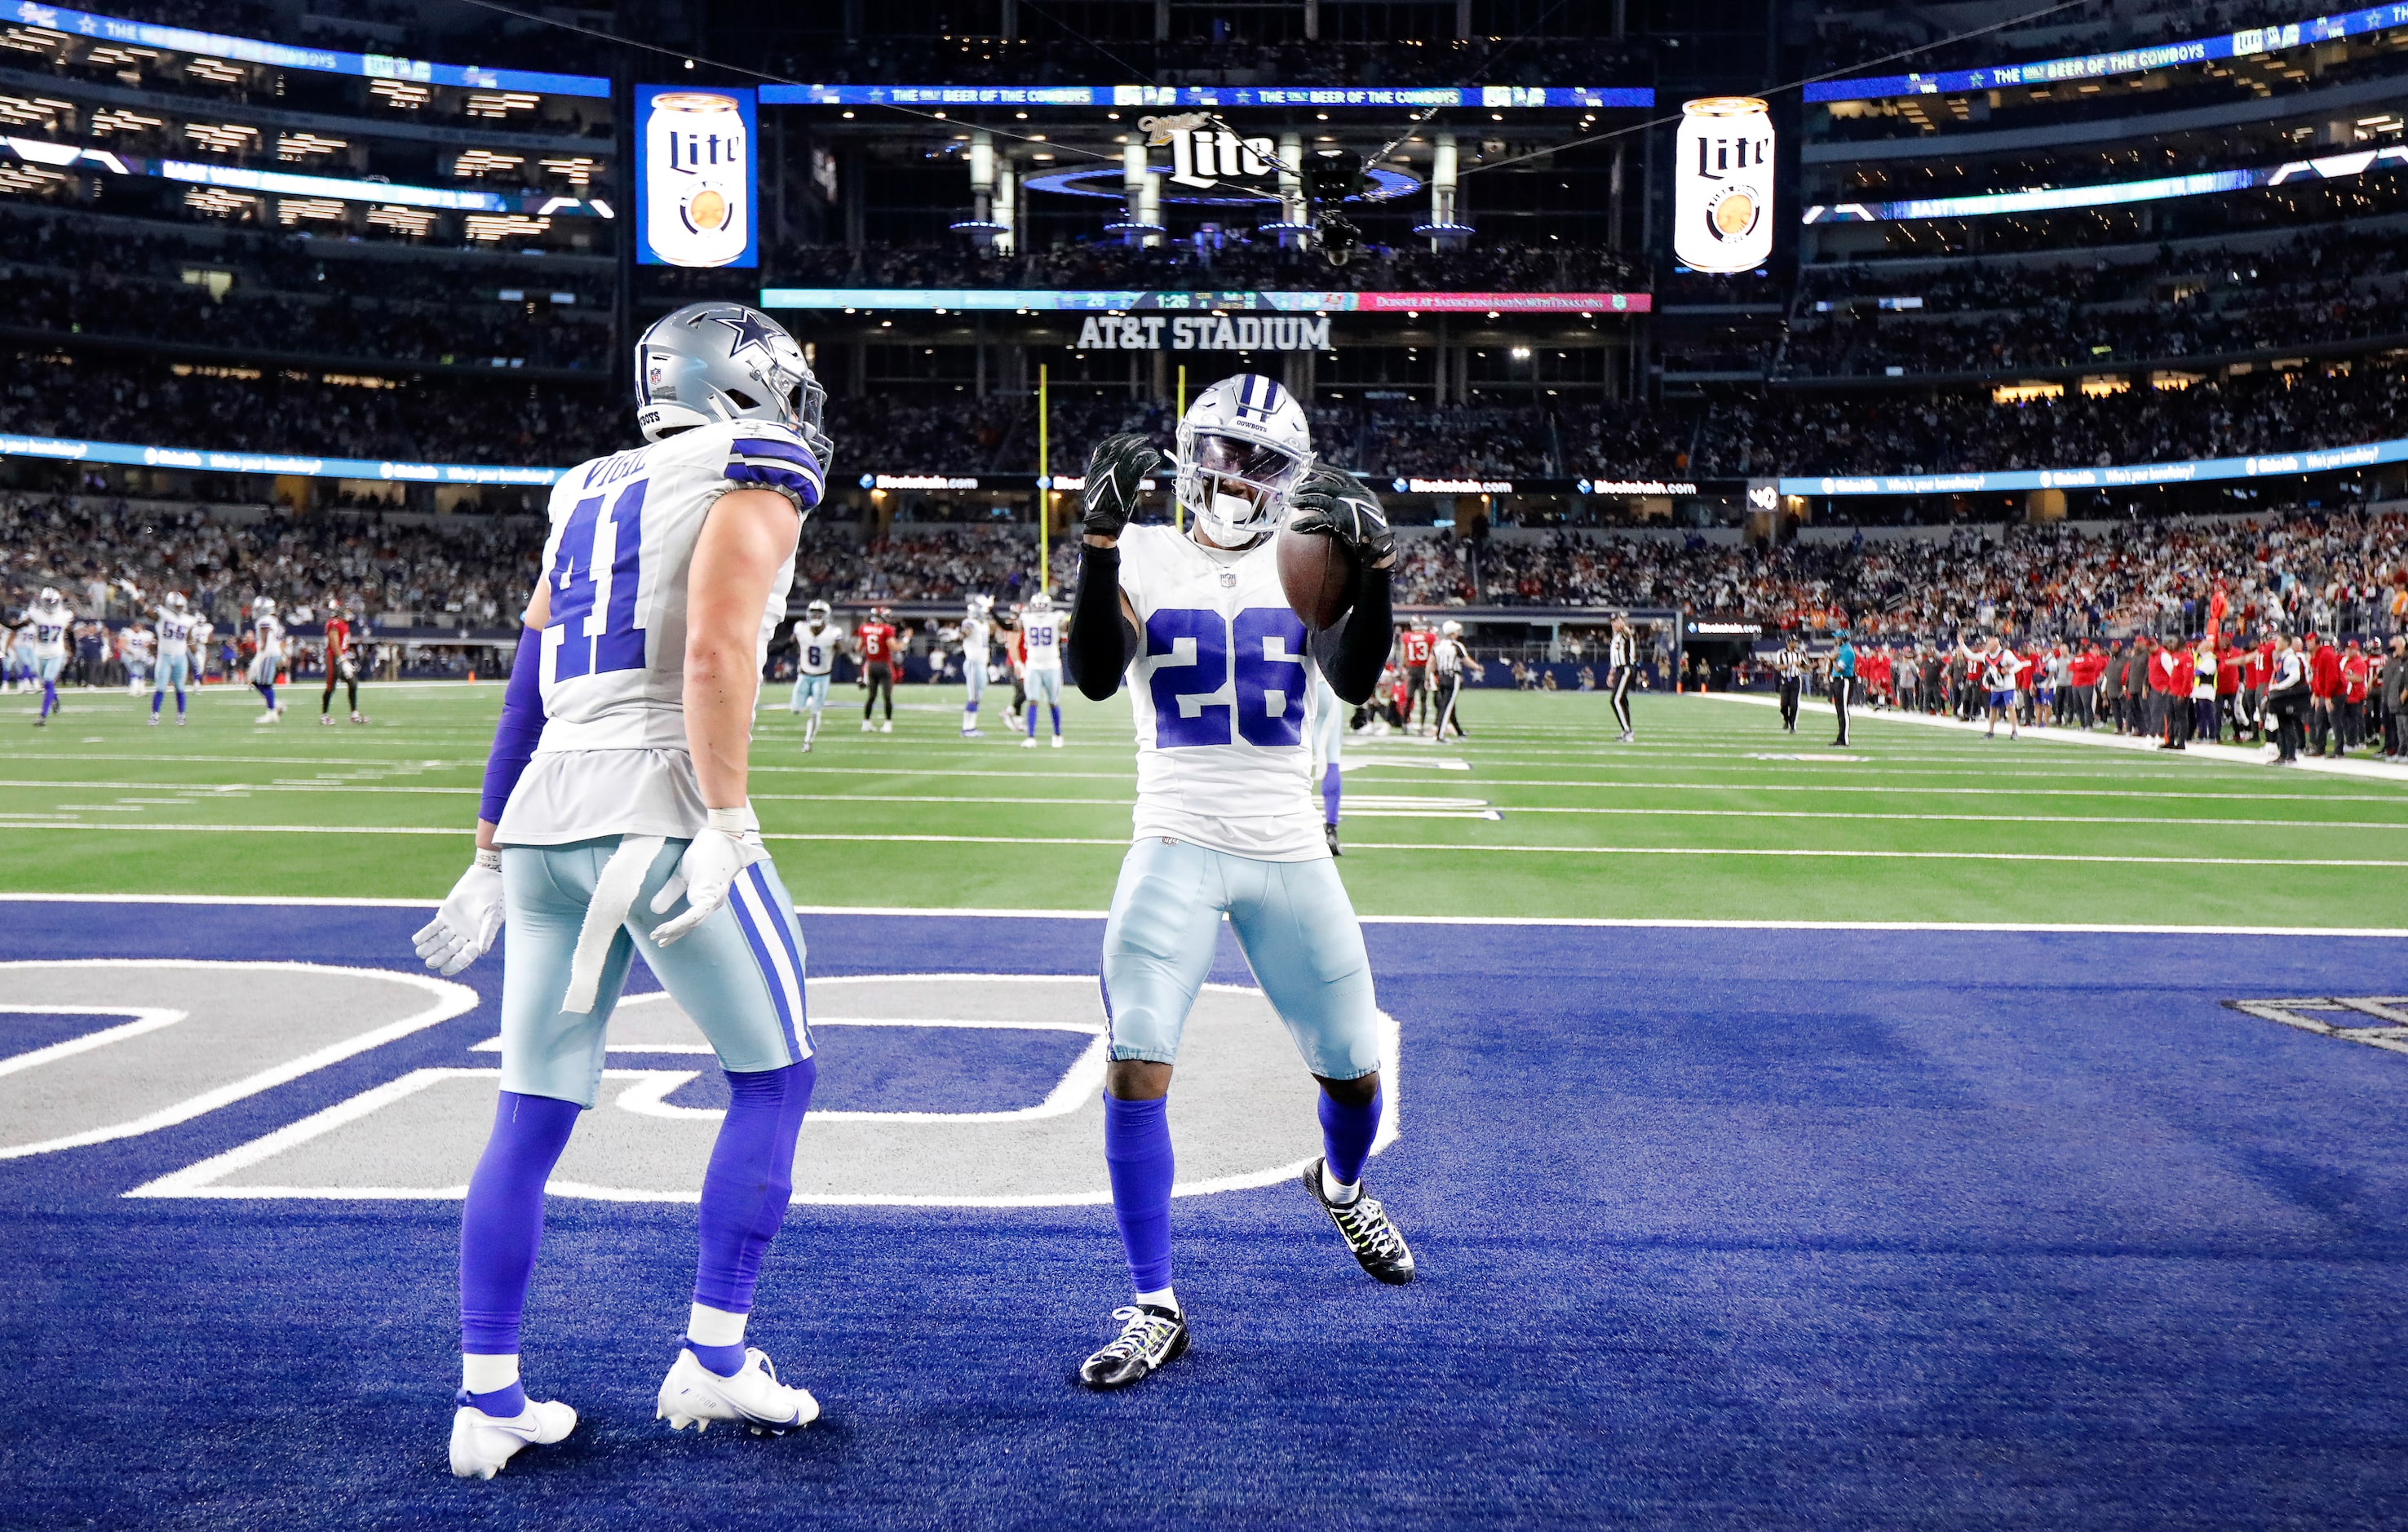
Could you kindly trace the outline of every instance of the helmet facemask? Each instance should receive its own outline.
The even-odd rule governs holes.
[[[1226,547],[1241,547],[1280,525],[1313,459],[1251,437],[1224,431],[1198,431],[1183,422],[1178,435],[1177,495],[1211,540]]]

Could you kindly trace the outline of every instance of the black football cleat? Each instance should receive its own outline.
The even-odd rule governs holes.
[[[1326,842],[1332,857],[1342,856],[1339,835],[1338,826],[1333,823],[1325,823]]]
[[[1350,1204],[1330,1204],[1322,1191],[1323,1160],[1317,1158],[1305,1171],[1301,1180],[1310,1196],[1337,1226],[1350,1250],[1365,1271],[1383,1283],[1400,1285],[1412,1282],[1415,1276],[1414,1261],[1402,1233],[1388,1217],[1380,1202],[1363,1194]]]
[[[1085,1359],[1078,1369],[1078,1380],[1088,1388],[1104,1391],[1128,1387],[1182,1356],[1190,1346],[1191,1334],[1183,1313],[1151,1305],[1130,1305],[1112,1310],[1112,1317],[1125,1322],[1117,1339]]]

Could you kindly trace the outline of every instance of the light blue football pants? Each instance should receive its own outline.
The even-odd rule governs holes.
[[[789,710],[798,713],[810,709],[824,709],[828,697],[830,676],[824,674],[799,674],[794,685]]]
[[[1185,1021],[1214,958],[1221,915],[1226,911],[1255,979],[1288,1029],[1311,1073],[1330,1080],[1353,1080],[1378,1070],[1380,1031],[1373,986],[1360,926],[1332,859],[1287,862],[1255,860],[1156,837],[1134,842],[1124,862],[1105,934],[1102,978],[1112,1059],[1174,1064]]]
[[[650,902],[676,870],[687,841],[667,838],[641,866],[640,881],[602,950],[603,931],[595,932],[600,967],[590,1011],[565,1010],[582,929],[622,837],[609,837],[558,847],[504,847],[501,853],[506,906],[506,955],[502,1007],[502,1090],[595,1106],[604,1066],[607,1029],[639,938],[645,960],[675,1000],[697,1024],[724,1068],[734,1073],[770,1070],[796,1064],[812,1053],[804,998],[805,948],[788,895],[770,862],[757,863],[738,875],[725,906],[670,947],[656,946],[649,933],[689,908],[682,897],[665,913],[653,914]],[[609,906],[625,894],[621,884],[602,891]]]
[[[179,693],[192,683],[192,661],[187,654],[161,655],[157,663],[153,678],[155,693],[172,689]]]

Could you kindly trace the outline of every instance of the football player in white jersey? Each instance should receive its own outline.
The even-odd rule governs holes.
[[[958,630],[967,697],[961,730],[964,738],[984,737],[979,724],[992,647],[992,596],[973,595],[968,598],[965,614]]]
[[[150,680],[155,646],[155,636],[136,616],[118,636],[119,658],[128,677],[128,696],[138,696]]]
[[[1318,1082],[1326,1154],[1304,1171],[1303,1191],[1333,1220],[1362,1268],[1383,1283],[1410,1282],[1414,1266],[1403,1237],[1360,1181],[1381,1122],[1381,1025],[1362,933],[1311,802],[1305,703],[1316,673],[1355,706],[1370,697],[1390,649],[1394,537],[1375,499],[1345,473],[1314,469],[1307,420],[1298,402],[1268,378],[1240,374],[1205,389],[1178,429],[1175,490],[1187,528],[1129,524],[1140,482],[1160,462],[1144,437],[1115,435],[1097,446],[1086,474],[1083,549],[1070,638],[1082,691],[1101,702],[1127,680],[1137,719],[1138,797],[1133,832],[1106,927],[1101,976],[1110,1047],[1105,1105],[1105,1155],[1135,1300],[1114,1311],[1121,1334],[1081,1364],[1079,1379],[1095,1389],[1130,1386],[1187,1350],[1189,1326],[1172,1288],[1168,1222],[1174,1167],[1166,1102],[1185,1019],[1211,966],[1225,912],[1261,986]],[[1311,633],[1286,603],[1271,537],[1289,515],[1297,530],[1335,537],[1355,569],[1354,601],[1337,627]]]
[[[29,615],[33,644],[32,654],[35,678],[42,687],[42,699],[35,726],[46,726],[49,715],[61,709],[56,686],[66,658],[73,617],[56,588],[43,587]]]
[[[157,614],[158,658],[153,674],[150,723],[156,726],[167,689],[172,686],[177,700],[179,727],[186,723],[187,687],[195,683],[194,653],[198,624],[182,592],[166,592]]]
[[[803,938],[748,801],[749,744],[766,649],[786,605],[802,519],[822,496],[831,448],[819,424],[824,395],[792,336],[762,313],[729,302],[681,308],[647,329],[637,350],[638,421],[650,445],[585,463],[554,486],[542,577],[531,597],[485,780],[475,863],[415,941],[428,966],[453,974],[489,948],[506,917],[511,933],[503,979],[500,1096],[492,1134],[467,1191],[461,1229],[463,1374],[449,1449],[454,1474],[488,1478],[524,1445],[560,1440],[577,1421],[567,1405],[529,1401],[519,1380],[519,1334],[550,1175],[581,1110],[597,1100],[608,1024],[638,943],[648,966],[713,1046],[731,1096],[699,1193],[700,1253],[685,1337],[655,1400],[673,1429],[724,1420],[775,1433],[810,1424],[819,1406],[743,1341],[761,1261],[788,1208],[797,1138],[816,1074],[805,1009]]]
[[[263,697],[265,710],[256,723],[270,723],[280,722],[281,710],[276,696],[275,685],[283,659],[283,623],[278,619],[276,602],[264,594],[253,600],[251,616],[255,646],[249,670],[249,680]]]
[[[804,620],[792,630],[798,651],[796,678],[790,701],[790,711],[806,714],[806,735],[802,749],[808,753],[812,748],[828,695],[834,660],[844,639],[841,631],[833,623],[831,606],[824,600],[814,600],[809,604]]]
[[[1020,617],[1019,627],[1025,642],[1027,700],[1025,748],[1036,748],[1039,699],[1050,705],[1053,748],[1063,748],[1061,707],[1064,644],[1067,614],[1054,607],[1049,594],[1042,590],[1034,594]]]

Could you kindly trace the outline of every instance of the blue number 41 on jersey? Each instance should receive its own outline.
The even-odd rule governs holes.
[[[1175,654],[1181,638],[1194,641],[1194,658],[1187,664],[1157,664],[1151,668],[1150,683],[1157,749],[1231,744],[1237,739],[1259,747],[1297,746],[1301,741],[1306,682],[1304,651],[1306,629],[1300,619],[1283,607],[1241,609],[1232,620],[1211,609],[1163,609],[1151,613],[1145,624],[1145,653],[1149,659]],[[1181,698],[1218,694],[1235,675],[1234,702],[1204,703],[1193,717],[1182,716]],[[1278,712],[1270,710],[1274,693],[1281,698]]]
[[[643,668],[646,659],[646,635],[637,624],[637,605],[640,581],[641,523],[648,481],[638,477],[622,487],[609,513],[612,534],[608,608],[599,632],[591,623],[596,601],[595,550],[606,495],[595,495],[578,502],[563,529],[550,578],[552,587],[551,627],[563,630],[553,678],[556,682],[588,675]]]

